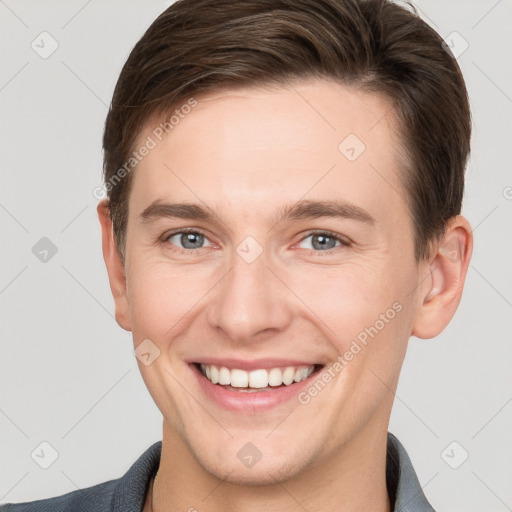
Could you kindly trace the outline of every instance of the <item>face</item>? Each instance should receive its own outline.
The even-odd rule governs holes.
[[[135,347],[144,341],[149,357],[138,365],[151,395],[164,416],[164,428],[176,433],[199,464],[212,474],[232,482],[261,483],[290,478],[330,460],[357,441],[386,431],[395,386],[415,317],[423,299],[419,297],[421,269],[414,261],[413,229],[401,181],[397,155],[399,146],[388,101],[325,81],[307,81],[288,88],[236,90],[196,97],[197,104],[161,142],[153,134],[161,120],[150,121],[140,136],[141,145],[150,135],[157,143],[137,165],[130,197],[125,260],[126,284],[123,299],[117,299],[117,317],[123,327],[132,331]]]

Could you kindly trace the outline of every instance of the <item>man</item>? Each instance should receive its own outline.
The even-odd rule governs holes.
[[[258,510],[431,511],[404,448],[387,430],[396,386],[410,335],[431,339],[446,327],[458,307],[472,250],[471,227],[460,214],[470,137],[470,115],[465,86],[455,59],[445,51],[441,38],[411,11],[384,0],[260,0],[256,1],[180,0],[158,18],[134,48],[121,73],[106,122],[104,139],[106,199],[98,205],[104,254],[119,325],[132,333],[142,376],[163,417],[163,440],[149,448],[122,478],[47,500],[2,507],[2,511],[29,510],[193,511]]]

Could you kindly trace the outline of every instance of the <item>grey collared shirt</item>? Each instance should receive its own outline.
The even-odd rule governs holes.
[[[388,433],[387,457],[386,466],[386,476],[388,492],[394,512],[435,512],[433,508],[426,498],[420,485],[410,459],[404,447],[393,434]]]
[[[8,503],[0,506],[0,512],[142,512],[151,480],[158,470],[162,446],[162,442],[158,441],[147,449],[121,478],[109,481],[52,498],[15,504]],[[427,500],[420,485],[407,453],[405,449],[393,434],[388,433],[386,472],[387,486],[392,506],[395,512],[435,512]]]

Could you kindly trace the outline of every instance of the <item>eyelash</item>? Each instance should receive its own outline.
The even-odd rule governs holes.
[[[191,249],[181,248],[169,243],[169,239],[175,235],[188,233],[199,234],[209,240],[207,236],[201,230],[192,228],[183,228],[172,232],[164,234],[160,239],[161,242],[169,247],[173,251],[188,254],[194,253],[197,255],[201,249],[207,249],[203,247],[195,249]],[[333,248],[322,251],[311,249],[305,249],[313,253],[319,254],[328,252],[341,247],[350,247],[351,242],[330,231],[322,230],[313,230],[306,235],[293,245],[299,244],[310,237],[317,235],[323,235],[329,238],[331,238],[340,243],[340,245]]]
[[[173,251],[182,253],[187,254],[193,253],[198,254],[205,247],[195,249],[191,249],[181,248],[169,243],[169,239],[174,236],[180,234],[190,233],[195,234],[199,234],[203,236],[207,239],[209,238],[200,230],[192,228],[183,228],[181,229],[164,234],[161,238],[161,242]]]
[[[297,243],[301,243],[306,239],[313,236],[318,235],[323,235],[329,238],[331,238],[340,243],[340,244],[332,249],[328,249],[324,251],[321,251],[313,249],[306,249],[314,253],[319,254],[326,253],[332,251],[341,247],[349,247],[351,244],[349,240],[341,237],[335,233],[330,231],[324,230],[312,230]]]

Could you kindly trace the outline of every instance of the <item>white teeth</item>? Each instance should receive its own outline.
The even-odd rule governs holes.
[[[230,370],[225,367],[221,367],[219,371],[219,379],[218,383],[222,385],[229,385],[231,381],[230,380]]]
[[[218,370],[216,366],[212,365],[210,368],[210,372],[211,374],[210,379],[213,384],[217,384],[219,381],[219,374]]]
[[[289,385],[295,382],[299,382],[309,377],[314,370],[314,365],[295,367],[291,366],[284,368],[275,367],[269,370],[263,369],[259,369],[248,372],[240,369],[229,369],[223,366],[219,367],[212,365],[200,364],[203,375],[214,384],[218,384],[238,388],[250,388],[259,389],[284,385]]]
[[[273,368],[273,369],[269,371],[268,382],[270,386],[278,386],[282,385],[282,372],[280,368]]]
[[[294,381],[295,369],[292,367],[287,367],[283,373],[283,384],[288,385],[289,385]]]
[[[248,383],[250,388],[263,388],[267,387],[269,383],[268,374],[267,370],[263,369],[252,371],[249,374],[249,379]]]
[[[248,387],[249,376],[247,372],[239,369],[234,369],[232,370],[231,371],[231,381],[230,383],[232,387]]]

